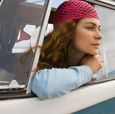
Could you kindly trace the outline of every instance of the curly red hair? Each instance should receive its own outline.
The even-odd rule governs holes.
[[[78,20],[68,20],[70,21],[66,21],[61,24],[59,24],[59,25],[55,27],[55,29],[44,38],[43,46],[42,47],[38,46],[36,46],[24,53],[23,56],[28,54],[29,53],[35,48],[41,48],[41,53],[38,65],[37,66],[36,71],[42,69],[46,68],[49,69],[53,67],[56,68],[65,68],[69,67],[68,65],[68,61],[70,57],[71,59],[72,52],[72,48],[75,34],[75,30],[78,22],[80,21]]]

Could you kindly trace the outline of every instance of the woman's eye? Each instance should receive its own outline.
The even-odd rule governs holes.
[[[93,30],[95,28],[93,27],[87,27],[88,30]]]

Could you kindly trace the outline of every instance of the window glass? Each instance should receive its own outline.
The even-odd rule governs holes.
[[[104,62],[104,72],[106,77],[115,76],[115,52],[114,54],[115,50],[115,12],[114,10],[99,6],[96,5],[95,7],[99,15],[102,27],[101,26],[101,31],[103,35],[102,43],[102,47],[101,51]]]
[[[32,58],[34,55],[35,54],[31,53],[26,57],[25,58],[25,62],[22,64],[20,61],[20,56],[24,51],[28,50],[31,46],[31,40],[36,40],[37,38],[34,34],[36,31],[38,35],[40,29],[37,29],[41,26],[42,22],[45,4],[45,0],[5,0],[0,7],[0,85],[5,84],[9,84],[12,80],[16,80],[18,84],[25,84],[28,78],[29,74],[29,73],[31,70]]]

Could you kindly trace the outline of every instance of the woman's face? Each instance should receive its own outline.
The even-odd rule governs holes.
[[[74,49],[79,50],[79,51],[84,53],[85,54],[89,54],[94,55],[98,54],[98,50],[100,45],[100,41],[102,38],[102,36],[100,32],[100,21],[98,19],[94,18],[83,18],[85,19],[81,19],[77,25],[75,32],[74,48]]]

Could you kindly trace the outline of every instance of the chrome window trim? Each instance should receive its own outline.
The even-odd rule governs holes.
[[[0,5],[1,6],[4,0],[1,0]]]
[[[96,84],[102,83],[110,81],[115,80],[115,76],[111,76],[111,77],[104,78],[102,79],[92,80],[88,83],[82,86],[84,86]]]
[[[110,3],[99,0],[83,0],[95,5],[99,5],[105,7],[115,10],[115,5],[114,4],[110,4]]]
[[[38,43],[36,44],[41,46],[43,42],[44,38],[44,35],[47,25],[50,14],[51,9],[53,1],[54,0],[48,0],[46,6],[47,4],[47,8],[45,10],[44,17],[42,22],[43,22],[41,26],[41,29],[38,42]],[[35,51],[35,55],[34,60],[32,67],[32,69],[36,68],[37,64],[39,60],[40,53],[40,49],[38,47]],[[27,93],[31,93],[31,88],[32,80],[35,74],[35,72],[31,72],[30,74],[30,78],[29,79],[26,93],[29,94]]]
[[[103,2],[108,4],[115,5],[115,1],[111,0],[99,0],[97,1]]]

